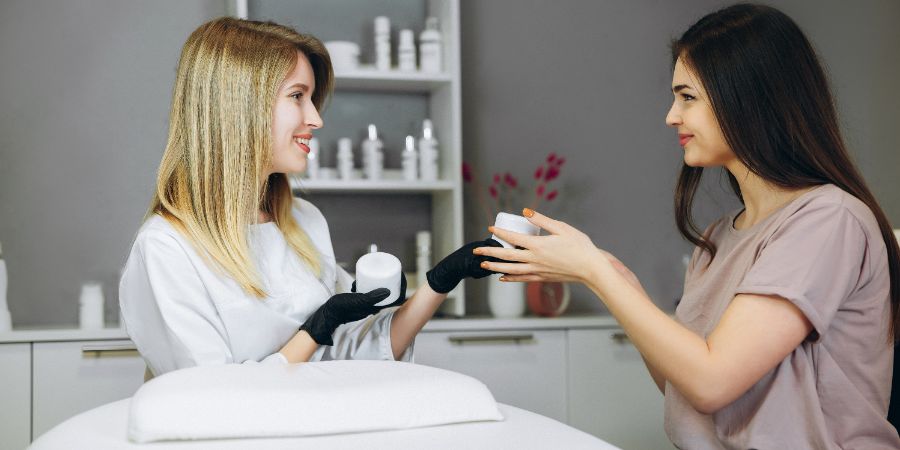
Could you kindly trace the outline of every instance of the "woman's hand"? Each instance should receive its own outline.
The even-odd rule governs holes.
[[[374,306],[391,295],[390,290],[385,288],[380,288],[366,293],[345,293],[334,295],[328,300],[306,320],[300,329],[306,331],[318,345],[333,345],[333,334],[337,327],[343,324],[357,321],[376,313],[385,307]],[[405,295],[401,294],[400,298],[405,300]]]
[[[481,247],[474,250],[475,254],[502,259],[513,263],[487,262],[482,265],[486,269],[507,274],[502,278],[506,281],[573,281],[585,283],[596,282],[613,277],[622,277],[642,292],[644,291],[637,278],[624,264],[611,254],[596,247],[587,235],[566,223],[552,219],[526,208],[523,213],[530,221],[550,234],[542,236],[532,236],[494,228],[490,229],[495,235],[518,248],[514,249]]]
[[[438,293],[445,294],[449,292],[464,278],[482,278],[495,272],[485,268],[482,263],[486,261],[498,261],[490,257],[480,256],[472,251],[477,248],[486,248],[501,247],[500,243],[492,239],[467,243],[443,259],[426,274],[427,281],[431,289]]]

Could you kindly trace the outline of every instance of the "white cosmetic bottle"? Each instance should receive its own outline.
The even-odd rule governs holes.
[[[318,138],[314,137],[310,139],[309,145],[310,151],[307,157],[307,167],[306,172],[309,179],[319,179],[320,159],[320,144]]]
[[[440,73],[442,70],[442,39],[441,34],[438,28],[438,19],[435,17],[430,17],[426,19],[426,26],[420,35],[420,57],[419,61],[421,71],[428,73]]]
[[[416,71],[416,50],[414,40],[414,35],[413,30],[405,29],[400,31],[398,50],[398,67],[400,71],[405,71],[407,72]]]
[[[379,16],[374,19],[375,60],[375,67],[380,71],[387,71],[391,69],[391,55],[390,32],[390,19],[385,16]]]
[[[418,231],[416,235],[416,288],[423,286],[427,283],[426,276],[427,272],[431,267],[431,233],[428,231]]]
[[[418,177],[418,156],[415,144],[415,138],[410,135],[405,138],[405,147],[402,156],[402,171],[404,180],[409,181],[416,181]]]
[[[421,180],[426,181],[435,181],[438,177],[438,142],[434,135],[432,121],[426,118],[423,122],[423,134],[419,141],[419,175]]]
[[[368,126],[368,138],[362,142],[363,164],[365,176],[370,180],[377,180],[381,179],[383,170],[383,142],[378,137],[377,128],[373,123]]]
[[[533,224],[525,217],[507,213],[499,212],[496,217],[494,227],[505,230],[528,235],[536,236],[540,234],[540,228]],[[512,248],[514,246],[494,235],[490,237],[506,248]]]
[[[2,246],[0,246],[0,332],[8,331],[12,330],[11,315],[8,309],[7,297],[8,279],[7,269],[5,261],[3,258],[2,250]]]
[[[340,138],[338,141],[337,162],[337,166],[339,174],[339,178],[343,180],[353,180],[353,165],[354,167],[352,148],[352,140],[349,138]]]

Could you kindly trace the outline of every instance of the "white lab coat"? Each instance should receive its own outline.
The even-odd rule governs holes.
[[[274,222],[252,225],[249,234],[250,246],[268,298],[259,299],[246,294],[234,280],[206,264],[189,241],[161,216],[151,217],[139,230],[124,269],[119,288],[119,301],[125,328],[153,374],[158,375],[177,369],[207,364],[244,363],[287,363],[279,350],[298,330],[307,317],[335,293],[348,292],[353,279],[336,264],[327,222],[319,210],[306,200],[295,199],[294,215],[320,253],[322,270],[318,280],[289,246]],[[395,307],[361,320],[340,326],[333,335],[334,346],[320,346],[310,360],[351,359],[374,359],[393,360],[390,338],[390,326]],[[410,362],[413,354],[412,344],[400,359]]]

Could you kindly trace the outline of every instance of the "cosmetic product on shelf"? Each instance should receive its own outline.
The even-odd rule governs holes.
[[[314,137],[310,139],[309,146],[310,151],[307,157],[307,167],[306,171],[309,179],[319,179],[320,163],[320,144],[318,138]]]
[[[356,70],[359,65],[359,54],[360,52],[359,45],[354,42],[348,41],[330,41],[323,43],[328,51],[334,71],[349,71]]]
[[[442,70],[442,37],[438,27],[438,18],[429,16],[426,20],[426,26],[420,35],[420,48],[419,46],[420,55],[419,62],[421,71],[428,73],[440,73]]]
[[[353,168],[354,166],[352,148],[352,140],[349,138],[341,138],[338,140],[337,163],[337,169],[339,174],[339,178],[343,180],[353,180]]]
[[[423,131],[422,138],[419,139],[419,175],[421,180],[426,181],[435,181],[438,177],[438,142],[434,135],[432,121],[426,118],[423,122]]]
[[[378,180],[382,178],[384,153],[383,155],[383,142],[378,137],[377,128],[373,123],[368,126],[368,137],[362,143],[363,166],[365,177],[370,180]]]
[[[423,286],[427,283],[426,276],[427,271],[431,269],[431,233],[428,231],[418,231],[416,235],[416,286],[419,287]]]
[[[0,332],[12,330],[11,315],[8,308],[7,298],[8,277],[6,264],[2,252],[2,246],[0,246]]]
[[[402,153],[402,169],[403,179],[407,181],[416,181],[418,178],[418,155],[415,144],[415,139],[412,135],[408,135],[405,139],[405,147]]]
[[[398,54],[398,66],[399,70],[408,72],[417,70],[416,61],[416,50],[414,40],[414,34],[412,30],[406,29],[400,31],[399,37]]]
[[[391,54],[390,31],[390,19],[385,16],[379,16],[374,19],[375,62],[375,68],[381,71],[387,71],[391,69]]]
[[[103,295],[102,284],[98,282],[88,282],[82,285],[79,301],[79,325],[81,329],[88,329],[93,330],[104,328],[104,299]]]

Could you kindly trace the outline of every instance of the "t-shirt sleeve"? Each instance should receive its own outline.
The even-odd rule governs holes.
[[[842,304],[857,287],[862,277],[867,245],[866,235],[857,218],[839,202],[818,205],[810,204],[794,213],[769,238],[758,253],[756,260],[737,288],[736,294],[776,295],[790,301],[804,314],[814,327],[811,339],[817,340],[826,333],[835,314]]]

